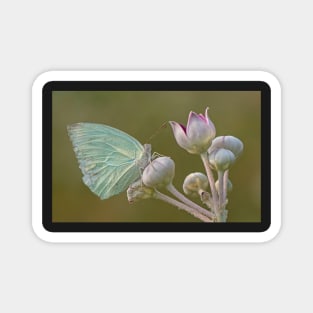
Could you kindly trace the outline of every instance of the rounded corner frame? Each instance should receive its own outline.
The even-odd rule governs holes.
[[[245,243],[258,242],[262,243],[271,241],[279,234],[281,227],[281,105],[281,84],[276,76],[266,71],[49,71],[39,74],[35,79],[32,86],[32,228],[37,237],[46,242],[131,242],[192,243],[219,243],[240,242]],[[112,233],[87,233],[51,232],[44,227],[42,220],[42,150],[42,96],[43,90],[48,83],[54,81],[66,81],[68,80],[75,81],[88,80],[92,81],[121,80],[125,81],[144,80],[193,80],[246,81],[257,81],[266,83],[270,87],[271,103],[271,219],[269,227],[261,232],[240,232],[232,233],[218,232],[196,233],[125,233],[120,232]]]

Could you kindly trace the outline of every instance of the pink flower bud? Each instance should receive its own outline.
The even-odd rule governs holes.
[[[208,107],[205,112],[205,115],[201,114],[197,114],[191,111],[188,118],[187,126],[182,125],[176,122],[172,121],[169,122],[171,126],[176,140],[179,146],[186,150],[192,154],[200,154],[204,152],[208,149],[211,144],[212,140],[215,136],[216,132],[214,125],[208,116]]]

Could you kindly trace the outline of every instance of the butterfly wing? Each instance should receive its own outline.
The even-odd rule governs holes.
[[[73,145],[74,151],[78,160],[80,168],[83,174],[83,182],[97,195],[102,199],[106,199],[123,191],[132,183],[140,177],[140,166],[148,164],[148,158],[146,161],[145,149],[137,140],[124,132],[106,125],[90,123],[79,123],[68,126],[68,133]]]

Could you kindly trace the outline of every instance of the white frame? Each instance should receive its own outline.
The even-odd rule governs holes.
[[[37,236],[46,242],[141,242],[150,243],[154,242],[163,243],[178,242],[185,243],[200,242],[204,243],[211,242],[265,242],[274,238],[279,232],[281,225],[281,89],[277,78],[268,72],[260,71],[50,71],[39,75],[33,83],[32,94],[32,223],[33,229]],[[202,232],[192,233],[134,232],[125,233],[121,232],[102,233],[76,232],[49,232],[42,226],[42,89],[47,82],[54,81],[146,81],[144,80],[163,81],[259,81],[265,82],[271,87],[271,225],[265,232]]]

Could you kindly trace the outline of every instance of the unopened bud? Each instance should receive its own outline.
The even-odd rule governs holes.
[[[202,173],[198,172],[196,172],[188,175],[185,179],[183,185],[184,194],[195,197],[200,195],[199,194],[207,189],[209,184],[207,176]]]
[[[207,151],[207,150],[211,144],[212,140],[215,136],[216,132],[215,127],[213,123],[210,119],[208,115],[208,107],[205,112],[205,115],[196,113],[191,111],[189,115],[187,125],[185,126],[179,123],[172,121],[169,122],[172,128],[174,136],[178,145],[187,151],[192,154],[200,154]]]
[[[233,186],[230,180],[228,178],[227,183],[227,191],[228,193],[232,191],[233,187]],[[218,192],[219,192],[219,181],[216,181],[215,184],[215,186]]]
[[[241,140],[233,136],[221,136],[214,138],[211,145],[208,151],[210,155],[214,150],[223,148],[229,150],[234,154],[236,158],[242,153],[243,149],[243,144]]]
[[[209,161],[212,166],[218,171],[224,171],[226,170],[234,163],[235,159],[236,159],[234,153],[229,150],[221,148],[222,149],[217,149],[213,151],[213,152],[209,154]]]
[[[173,177],[174,179],[175,169],[175,164],[173,160],[171,158],[167,157],[159,157],[151,162],[144,170],[142,177],[142,180],[145,185],[149,187],[156,188],[164,187],[172,183]]]

